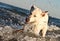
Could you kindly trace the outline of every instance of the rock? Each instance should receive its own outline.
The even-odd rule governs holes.
[[[0,36],[0,41],[3,41],[4,40],[2,36]]]
[[[17,41],[17,39],[13,38],[9,40],[7,41]]]

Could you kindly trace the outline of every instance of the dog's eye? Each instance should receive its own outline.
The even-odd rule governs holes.
[[[33,16],[36,17],[36,15]]]

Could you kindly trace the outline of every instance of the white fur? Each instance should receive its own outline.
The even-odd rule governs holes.
[[[32,7],[36,8],[30,13],[32,13],[29,17],[30,21],[29,19],[28,23],[35,22],[30,25],[36,25],[33,27],[31,27],[33,29],[30,29],[30,28],[29,26],[28,28],[27,30],[26,28],[25,26],[24,31],[27,31],[29,28],[30,30],[30,32],[31,32],[35,34],[35,35],[39,35],[39,34],[42,29],[42,37],[45,37],[46,31],[47,33],[48,25],[48,13],[44,11],[44,12],[40,9],[35,6]],[[41,15],[46,14],[43,16]],[[35,14],[35,18],[34,16]],[[31,9],[32,9],[32,8],[31,7]]]

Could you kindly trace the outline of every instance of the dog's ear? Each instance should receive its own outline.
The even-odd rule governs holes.
[[[34,11],[35,9],[35,5],[32,5],[30,11],[30,13]]]
[[[48,11],[44,11],[46,12],[42,12],[41,16],[42,15],[43,18],[47,13],[48,15]]]
[[[32,5],[30,11],[31,14],[34,10],[40,9],[34,5]]]

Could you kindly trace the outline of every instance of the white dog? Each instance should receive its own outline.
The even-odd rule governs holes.
[[[48,25],[48,11],[44,11],[44,12],[40,9],[35,6],[32,6],[30,11],[30,15],[29,15],[27,19],[26,17],[26,23],[29,23],[27,24],[32,23],[30,24],[35,26],[30,28],[32,29],[30,29],[28,26],[28,30],[25,26],[24,31],[31,30],[29,31],[36,35],[40,35],[39,34],[42,29],[42,37],[45,37],[46,31],[47,33]]]

